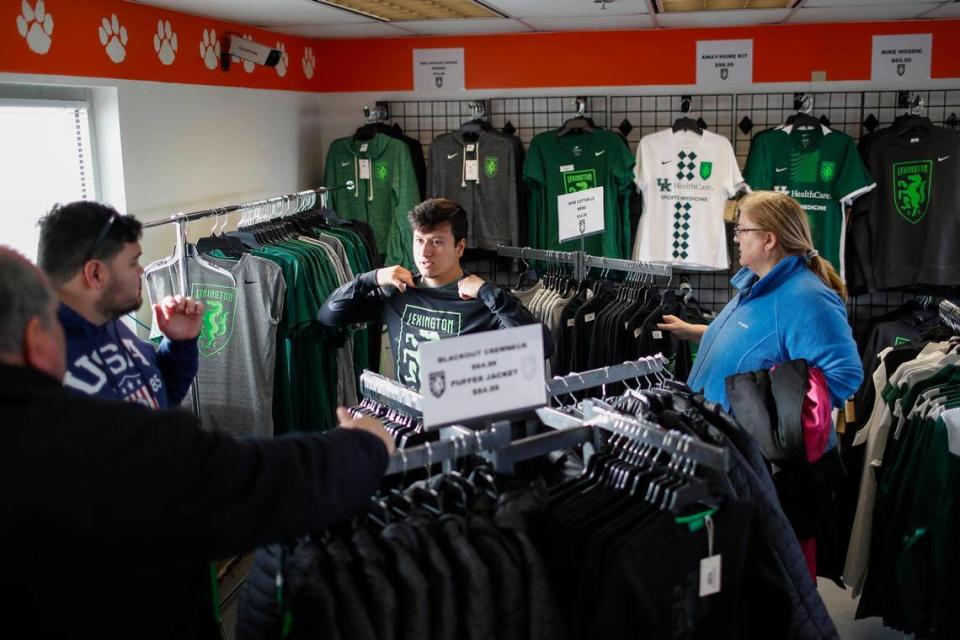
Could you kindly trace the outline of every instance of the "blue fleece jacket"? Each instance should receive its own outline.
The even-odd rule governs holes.
[[[157,350],[152,344],[139,339],[124,323],[114,320],[100,326],[93,324],[67,305],[60,304],[58,315],[65,332],[67,347],[67,371],[64,381],[65,388],[83,395],[92,395],[107,399],[135,402],[154,408],[164,408],[179,404],[186,395],[198,369],[199,358],[196,339],[176,342],[165,338]]]
[[[792,359],[805,358],[810,366],[821,369],[825,375],[833,404],[838,407],[858,388],[863,377],[862,366],[847,318],[845,306],[839,296],[808,269],[800,256],[791,256],[782,260],[760,279],[747,268],[741,269],[730,281],[739,292],[724,308],[704,334],[688,383],[691,388],[702,391],[706,398],[730,410],[724,380],[731,375],[765,369]]]

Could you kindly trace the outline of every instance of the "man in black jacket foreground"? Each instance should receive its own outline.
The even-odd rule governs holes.
[[[216,638],[209,562],[290,537],[322,530],[358,512],[378,484],[394,444],[377,421],[352,421],[342,408],[342,427],[321,435],[286,436],[272,440],[245,439],[200,430],[192,414],[176,410],[152,411],[141,406],[73,395],[62,387],[66,357],[63,331],[57,319],[57,298],[40,271],[17,253],[0,245],[0,529],[4,559],[0,566],[0,618],[5,637]]]
[[[379,320],[382,316],[388,326],[398,381],[416,390],[420,389],[419,347],[421,343],[462,335],[538,323],[537,319],[510,293],[463,270],[460,263],[466,246],[468,223],[466,213],[457,203],[437,197],[422,202],[409,213],[408,219],[413,231],[413,255],[421,275],[415,276],[403,266],[391,266],[362,274],[333,292],[318,311],[318,320],[324,325],[335,326]],[[546,327],[542,325],[544,341],[544,356],[549,357],[552,351],[552,339]]]

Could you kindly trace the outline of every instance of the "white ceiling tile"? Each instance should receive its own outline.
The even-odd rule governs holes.
[[[477,18],[475,19],[439,20],[405,21],[393,23],[399,27],[417,34],[426,35],[453,35],[476,34],[493,34],[527,32],[532,30],[516,20],[502,19],[487,19]]]
[[[803,8],[834,8],[850,6],[857,6],[868,5],[872,6],[879,5],[906,5],[927,4],[931,0],[807,0],[802,4]]]
[[[251,25],[262,26],[302,24],[342,24],[372,22],[371,18],[308,0],[135,0],[140,4],[149,5],[195,15],[204,16]]]
[[[790,24],[805,23],[856,22],[883,20],[909,19],[938,5],[936,3],[917,3],[906,5],[893,5],[864,7],[802,8],[795,12],[788,21]]]
[[[341,25],[284,26],[271,27],[272,31],[290,35],[314,38],[331,39],[379,37],[401,37],[415,35],[411,32],[404,30],[387,23],[377,21],[369,23]]]
[[[786,9],[767,9],[763,10],[734,10],[691,12],[658,13],[657,20],[661,27],[678,27],[689,28],[751,25],[777,23],[782,21],[790,12]]]
[[[632,29],[652,28],[653,24],[651,17],[647,14],[639,15],[584,18],[528,18],[523,21],[538,31],[554,31],[558,32],[603,30]]]
[[[960,18],[960,3],[954,2],[948,2],[950,3],[945,3],[940,7],[933,11],[924,15],[923,18]]]
[[[499,10],[503,13],[515,18],[565,18],[588,17],[605,17],[613,15],[626,15],[644,13],[648,12],[646,0],[615,0],[607,3],[602,10],[601,5],[591,0],[483,0],[486,4]]]

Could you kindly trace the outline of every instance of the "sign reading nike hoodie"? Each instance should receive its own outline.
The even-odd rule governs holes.
[[[381,310],[388,326],[398,381],[416,390],[420,389],[420,366],[418,349],[421,343],[462,335],[538,323],[537,319],[528,312],[513,295],[488,282],[481,286],[477,299],[464,300],[459,297],[457,282],[437,288],[425,287],[420,276],[414,278],[415,285],[402,292],[393,287],[379,288],[376,279],[376,270],[361,275],[332,293],[318,312],[318,319],[321,324],[332,326],[364,322],[376,317]],[[549,332],[543,326],[545,358],[552,354],[552,342]]]
[[[158,349],[135,336],[133,332],[121,322],[114,320],[99,326],[90,322],[66,304],[60,304],[58,315],[66,336],[68,368],[64,380],[64,387],[80,394],[100,397],[104,399],[134,402],[153,408],[163,408],[179,404],[189,389],[198,369],[198,349],[196,340],[174,341],[164,338]]]

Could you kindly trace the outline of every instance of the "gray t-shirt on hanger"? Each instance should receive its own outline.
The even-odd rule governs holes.
[[[205,305],[204,319],[198,342],[200,361],[197,377],[203,429],[221,431],[237,436],[273,436],[274,428],[272,417],[277,327],[282,315],[286,286],[280,267],[268,260],[243,253],[238,262],[205,256],[188,258],[188,278],[190,295]],[[179,292],[179,263],[166,265],[159,263],[148,266],[144,278],[151,303]],[[160,335],[155,322],[150,336]],[[189,404],[192,408],[192,395],[188,395]]]

